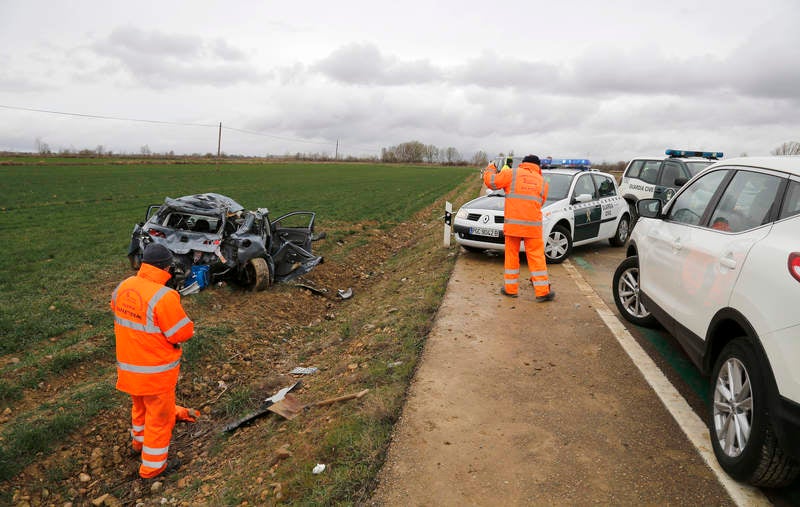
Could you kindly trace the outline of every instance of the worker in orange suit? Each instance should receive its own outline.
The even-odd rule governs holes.
[[[117,371],[117,389],[131,395],[132,445],[134,451],[141,453],[140,477],[150,479],[175,469],[180,464],[177,459],[168,460],[169,445],[176,420],[195,421],[200,412],[176,405],[175,391],[180,368],[181,344],[193,336],[194,326],[180,304],[180,293],[164,285],[171,277],[173,256],[169,249],[159,244],[151,244],[144,251],[141,266],[137,274],[123,281],[113,292],[110,304],[115,320]]]
[[[542,229],[542,215],[541,208],[547,197],[548,187],[541,173],[540,160],[537,155],[527,155],[517,168],[504,168],[500,172],[492,162],[484,172],[484,184],[492,190],[504,189],[505,195],[503,232],[505,239],[504,284],[501,290],[502,294],[511,297],[518,297],[519,285],[520,263],[519,259],[520,243],[524,240],[527,262],[531,275],[530,280],[533,286],[537,303],[554,300],[555,292],[551,290],[544,252],[544,241]]]

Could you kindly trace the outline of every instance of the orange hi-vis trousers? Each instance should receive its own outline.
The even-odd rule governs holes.
[[[142,452],[139,473],[142,478],[151,478],[156,476],[164,470],[167,464],[168,452],[176,417],[175,391],[171,390],[162,394],[142,396],[131,395],[133,405],[131,413],[132,425],[133,448]]]
[[[537,297],[546,296],[550,291],[550,286],[544,252],[544,238],[524,238],[505,235],[504,275],[505,291],[509,294],[518,294],[519,284],[520,262],[519,258],[521,241],[524,241],[527,262],[531,275],[530,279]]]

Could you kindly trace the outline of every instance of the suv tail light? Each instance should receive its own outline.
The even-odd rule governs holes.
[[[788,268],[790,273],[796,280],[800,281],[800,253],[794,252],[789,255],[788,260]]]

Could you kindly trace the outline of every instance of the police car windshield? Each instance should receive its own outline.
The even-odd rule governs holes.
[[[548,189],[547,202],[552,202],[564,199],[567,197],[572,179],[572,175],[568,174],[562,174],[552,173],[548,171],[543,171],[543,175],[548,184]]]
[[[705,168],[715,162],[712,161],[687,161],[686,164],[691,174],[691,176],[695,176],[697,174]]]

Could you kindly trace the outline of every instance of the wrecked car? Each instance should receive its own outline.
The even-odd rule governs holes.
[[[196,292],[211,284],[225,280],[231,280],[247,288],[258,291],[263,290],[275,282],[284,282],[308,272],[323,261],[322,257],[312,254],[312,241],[324,238],[326,234],[314,235],[315,213],[310,211],[295,211],[270,221],[268,208],[259,208],[254,211],[247,210],[231,198],[215,193],[204,193],[175,198],[167,197],[163,204],[149,205],[144,221],[134,225],[128,255],[132,269],[139,269],[145,247],[151,243],[159,243],[171,250],[174,256],[172,286],[185,294]]]

